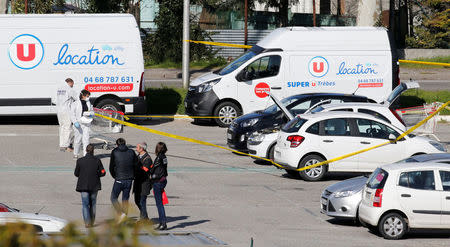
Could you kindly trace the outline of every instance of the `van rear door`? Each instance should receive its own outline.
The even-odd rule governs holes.
[[[243,113],[245,114],[257,110],[263,109],[272,104],[272,100],[268,97],[269,92],[278,97],[282,98],[282,89],[281,82],[284,80],[282,70],[283,72],[282,58],[281,54],[273,53],[271,54],[265,53],[260,56],[251,62],[237,74],[236,78],[238,82],[238,98],[243,108]]]

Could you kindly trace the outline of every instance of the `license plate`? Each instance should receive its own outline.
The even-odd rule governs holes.
[[[232,139],[232,134],[231,133],[227,133],[227,137],[228,139]]]

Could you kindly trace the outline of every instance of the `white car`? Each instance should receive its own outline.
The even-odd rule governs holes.
[[[63,219],[55,217],[37,213],[23,213],[16,209],[9,207],[4,204],[0,203],[0,225],[8,223],[12,223],[21,222],[32,225],[39,232],[60,232],[67,225],[67,221]]]
[[[406,131],[406,127],[405,124],[401,118],[396,112],[395,110],[391,108],[387,105],[374,103],[363,103],[353,102],[351,103],[327,104],[317,106],[317,107],[311,110],[311,113],[323,112],[342,111],[356,112],[365,113],[373,116],[393,125],[402,131]]]
[[[287,170],[293,170],[320,162],[325,160],[332,159],[396,139],[403,132],[394,126],[377,118],[367,114],[351,112],[321,112],[313,114],[306,114],[298,116],[286,124],[279,133],[274,155],[275,161]],[[446,152],[446,147],[440,143],[430,139],[409,134],[397,142],[389,144],[325,165],[299,172],[302,178],[309,181],[318,181],[328,172],[371,172],[380,165],[387,164],[418,154]]]
[[[427,228],[450,229],[450,165],[442,163],[398,163],[389,165],[382,166],[374,171],[370,177],[363,191],[362,201],[359,207],[359,218],[363,225],[373,228],[377,228],[384,238],[389,239],[400,239],[411,229],[418,228],[422,229]]]
[[[249,154],[269,159],[274,159],[274,151],[278,135],[279,129],[275,129],[266,129],[252,133],[249,137],[247,141],[247,147]]]

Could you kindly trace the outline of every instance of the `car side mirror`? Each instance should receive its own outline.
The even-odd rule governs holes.
[[[389,140],[395,144],[396,143],[396,139],[397,139],[394,134],[390,134],[388,138]]]

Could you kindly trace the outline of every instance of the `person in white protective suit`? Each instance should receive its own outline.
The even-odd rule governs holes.
[[[70,146],[70,138],[72,130],[71,125],[72,125],[71,116],[71,106],[77,99],[78,95],[73,88],[74,82],[71,78],[67,78],[63,84],[57,89],[56,99],[57,115],[59,126],[59,141],[60,151],[68,151],[70,152],[74,150]]]
[[[83,155],[86,155],[86,148],[89,143],[90,136],[89,131],[90,133],[90,126],[93,119],[94,113],[93,108],[89,100],[90,92],[86,90],[82,90],[80,94],[79,100],[78,100],[72,104],[72,116],[71,116],[73,124],[74,134],[74,159],[77,159],[78,157],[81,145],[83,146]]]

